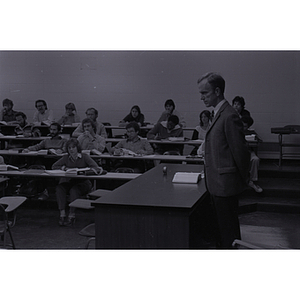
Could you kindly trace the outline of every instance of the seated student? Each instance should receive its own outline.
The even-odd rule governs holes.
[[[61,126],[57,123],[52,123],[49,128],[50,132],[49,136],[51,136],[51,138],[42,140],[41,142],[37,144],[24,149],[22,152],[27,153],[31,151],[37,151],[45,149],[50,150],[51,150],[52,154],[61,154],[67,151],[65,147],[67,140],[58,135],[59,134],[61,130]],[[43,160],[39,157],[27,157],[27,161],[26,164],[30,166],[31,165],[44,165],[46,169],[52,168],[51,167],[54,161],[48,158]],[[45,188],[41,195],[37,198],[40,200],[46,200],[49,196],[48,190],[47,189],[45,185]]]
[[[105,142],[105,138],[97,134],[96,133],[96,125],[94,121],[93,121],[89,118],[85,118],[82,122],[82,127],[84,131],[77,139],[82,150],[90,150],[95,153],[98,151],[102,153],[104,150],[106,146]]]
[[[76,108],[74,103],[67,103],[65,106],[65,115],[64,115],[56,122],[59,123],[61,125],[71,125],[74,123],[78,123],[80,122],[80,118],[77,114]]]
[[[178,116],[174,115],[171,115],[168,119],[168,121],[163,121],[159,123],[158,123],[149,131],[147,135],[147,139],[151,140],[155,139],[156,140],[166,139],[170,137],[183,137],[183,131],[181,126],[179,126],[179,120]],[[161,144],[156,144],[155,147],[155,153],[159,154],[163,154],[167,151],[176,151],[180,153],[182,153],[183,149],[183,145],[179,145],[171,144],[167,145]]]
[[[125,125],[131,122],[137,122],[140,127],[144,125],[144,121],[145,119],[143,114],[142,114],[139,106],[136,105],[132,107],[129,114],[122,120],[119,122],[119,126],[127,126]]]
[[[66,141],[66,139],[62,138],[59,134],[61,130],[61,126],[57,123],[52,123],[50,126],[49,130],[50,132],[48,136],[52,137],[51,138],[42,140],[41,142],[37,144],[24,149],[23,152],[26,153],[30,151],[37,151],[43,149],[54,149],[56,154],[61,154],[66,151],[65,147]]]
[[[69,213],[67,220],[66,218],[66,213],[67,193],[69,193],[71,202],[82,196],[87,194],[92,188],[92,184],[90,180],[86,179],[76,179],[76,175],[74,178],[61,178],[56,188],[56,193],[58,208],[60,212],[59,225],[62,226],[72,226],[75,221],[75,208],[71,207]],[[65,155],[60,159],[53,164],[52,169],[55,170],[63,170],[65,171],[72,168],[83,168],[88,167],[93,169],[96,173],[100,173],[104,170],[96,164],[96,163],[88,154],[81,153],[81,149],[78,140],[74,138],[67,140],[66,147],[68,155]]]
[[[200,114],[199,116],[200,122],[198,126],[197,125],[194,131],[193,130],[192,140],[200,140],[204,141],[205,139],[206,132],[210,124],[211,118],[211,113],[207,110],[203,110]],[[198,150],[199,146],[197,146],[192,150],[191,155],[196,155]]]
[[[186,123],[183,117],[175,108],[175,104],[173,100],[171,99],[167,99],[165,103],[165,110],[162,114],[157,122],[158,123],[159,123],[163,121],[167,121],[170,115],[176,115],[179,119],[179,123],[178,123],[182,128],[186,127]]]
[[[250,147],[250,180],[248,184],[248,185],[258,193],[264,192],[263,191],[263,189],[257,184],[258,178],[258,171],[260,160],[258,156],[256,154],[253,148]],[[246,115],[241,118],[241,119],[243,123],[245,135],[256,134],[254,130],[250,130],[249,128],[251,127],[254,122],[253,120],[250,116]]]
[[[102,123],[97,122],[98,112],[95,108],[90,108],[86,110],[86,117],[91,119],[96,125],[96,133],[101,136],[105,138],[107,138],[107,133],[105,127]],[[84,132],[82,125],[81,123],[74,131],[72,134],[72,137],[77,137]]]
[[[144,155],[148,155],[153,154],[153,149],[148,141],[139,137],[140,128],[139,124],[135,122],[132,122],[126,125],[126,131],[128,138],[118,142],[118,144],[111,148],[111,152],[113,153],[121,149],[125,154],[130,153],[131,150],[134,154]],[[128,167],[133,169],[137,173],[141,173],[145,171],[145,165],[143,161],[137,160],[129,160],[127,159],[122,161],[118,160],[116,164],[115,163],[115,168],[124,167]]]
[[[24,130],[27,128],[28,128],[27,115],[22,112],[17,112],[15,116],[16,116],[16,124],[17,124],[14,130],[16,135],[22,135],[30,137],[28,130]],[[31,130],[30,131],[31,133]]]
[[[3,108],[0,113],[0,119],[1,121],[5,121],[8,124],[14,124],[16,120],[16,114],[17,112],[13,110],[13,101],[7,98],[2,101]]]
[[[33,119],[33,124],[38,126],[41,125],[45,125],[50,126],[51,123],[55,121],[54,120],[53,111],[48,109],[46,101],[40,99],[35,101],[35,106],[37,110],[34,114]]]
[[[236,110],[240,117],[240,118],[244,116],[250,116],[250,112],[249,111],[245,109],[245,101],[243,97],[237,96],[232,100],[232,107]]]

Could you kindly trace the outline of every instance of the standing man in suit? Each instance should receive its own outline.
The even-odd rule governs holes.
[[[234,239],[241,239],[238,215],[238,196],[244,189],[247,185],[248,177],[250,156],[245,139],[243,131],[243,125],[238,115],[235,110],[227,101],[224,96],[225,85],[225,81],[219,74],[213,73],[207,73],[198,79],[198,87],[201,99],[207,107],[213,107],[213,118],[211,124],[206,133],[205,142],[204,158],[205,162],[205,177],[207,190],[210,195],[210,199],[213,210],[213,214],[215,218],[217,247],[223,249],[231,249]]]

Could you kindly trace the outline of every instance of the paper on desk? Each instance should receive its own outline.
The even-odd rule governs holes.
[[[176,172],[174,176],[172,182],[175,183],[198,183],[198,182],[201,177],[201,173],[183,172]]]
[[[66,172],[62,170],[58,169],[56,170],[45,170],[46,173],[51,174],[65,174]]]

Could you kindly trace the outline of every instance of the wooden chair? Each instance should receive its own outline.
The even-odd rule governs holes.
[[[16,211],[19,206],[27,199],[26,197],[18,196],[7,196],[9,197],[4,197],[0,198],[0,212],[1,216],[0,227],[0,235],[2,240],[3,238],[3,246],[5,249],[8,245],[6,239],[7,241],[7,232],[9,235],[11,240],[11,244],[10,246],[14,249],[15,249],[15,245],[12,234],[10,229],[15,225],[16,221]],[[11,213],[13,215],[10,217]]]

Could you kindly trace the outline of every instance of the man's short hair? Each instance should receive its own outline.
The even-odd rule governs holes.
[[[69,146],[74,146],[76,147],[78,152],[81,152],[81,147],[78,140],[76,139],[78,138],[70,138],[66,143],[66,149],[69,155],[69,151],[68,150]]]
[[[17,112],[15,115],[17,118],[17,116],[21,116],[24,120],[27,120],[27,117],[25,113],[21,112]]]
[[[2,103],[4,107],[5,106],[8,105],[12,107],[13,107],[14,103],[13,105],[13,101],[7,98],[5,99],[4,99]]]
[[[220,74],[212,72],[210,72],[205,74],[200,78],[199,78],[197,82],[198,84],[205,79],[207,79],[207,82],[211,85],[214,90],[218,87],[223,95],[225,91],[225,81],[223,77]]]
[[[85,118],[84,120],[83,118],[81,125],[82,123],[82,130],[84,126],[84,124],[88,123],[91,124],[92,127],[94,131],[94,133],[96,133],[97,127],[95,122],[89,118]]]
[[[60,123],[54,122],[50,124],[49,128],[52,126],[56,126],[58,131],[60,132],[61,130],[61,125],[59,124]]]
[[[47,106],[47,104],[45,100],[39,99],[35,101],[35,106],[37,109],[37,104],[40,102],[44,104],[42,105],[44,105],[46,109],[48,109]]]
[[[169,106],[173,106],[173,109],[175,109],[175,104],[173,100],[172,99],[168,99],[167,101],[166,99],[165,106],[166,108],[167,104]]]
[[[232,100],[232,106],[233,106],[235,102],[241,103],[240,104],[242,107],[243,109],[245,106],[245,101],[243,97],[237,96]]]
[[[134,132],[140,132],[140,127],[138,123],[136,122],[131,122],[126,125],[126,130],[130,128],[132,128],[136,131]]]
[[[95,114],[96,117],[98,117],[98,110],[94,108],[88,108],[85,113],[87,114],[88,111],[93,110]]]
[[[176,125],[179,124],[179,119],[177,115],[171,115],[168,119],[168,123],[170,121]]]

